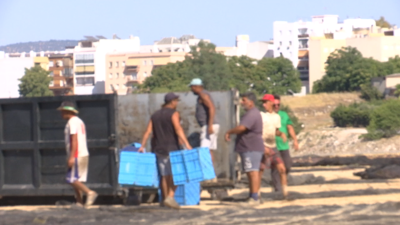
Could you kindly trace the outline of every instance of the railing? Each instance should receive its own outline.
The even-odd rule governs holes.
[[[75,64],[81,64],[90,63],[94,63],[94,59],[76,59],[75,62]]]

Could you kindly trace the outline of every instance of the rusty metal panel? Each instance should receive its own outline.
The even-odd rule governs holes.
[[[119,149],[133,142],[140,142],[143,134],[147,127],[151,114],[158,110],[164,102],[164,94],[159,93],[155,94],[135,94],[122,96],[118,96],[118,108],[117,133]],[[210,92],[214,102],[218,118],[220,123],[220,130],[218,140],[218,148],[216,156],[215,168],[218,178],[225,178],[232,179],[233,175],[234,160],[233,147],[233,142],[228,143],[224,139],[225,132],[236,125],[236,109],[234,99],[236,96],[236,92],[226,91],[224,92]],[[193,147],[199,146],[200,128],[195,118],[195,109],[197,96],[189,92],[184,93],[177,93],[180,97],[178,109],[181,116],[181,124]],[[147,147],[150,151],[150,146],[148,143]]]

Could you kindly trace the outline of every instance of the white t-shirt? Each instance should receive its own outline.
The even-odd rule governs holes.
[[[276,129],[279,129],[281,126],[281,121],[280,117],[277,113],[273,112],[274,113],[265,112],[261,112],[262,119],[263,123],[263,132],[262,137],[264,142],[264,146],[271,148],[275,148],[276,146]]]
[[[80,157],[87,156],[89,155],[88,151],[87,146],[86,132],[85,125],[82,120],[78,117],[74,116],[75,117],[70,118],[67,123],[64,131],[67,155],[69,158],[71,148],[70,147],[71,140],[70,139],[70,135],[77,134],[77,139],[78,143],[77,144],[77,148],[75,157]]]

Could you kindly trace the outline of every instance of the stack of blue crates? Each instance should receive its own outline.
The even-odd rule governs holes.
[[[145,187],[158,188],[159,184],[159,180],[155,154],[151,153],[141,153],[137,152],[140,147],[141,146],[136,143],[122,149],[120,155],[119,174],[118,179],[118,183],[123,186],[132,186]]]
[[[210,153],[208,148],[194,148],[196,149],[189,150],[175,151],[170,153],[171,167],[173,176],[174,184],[177,185],[181,185],[186,183],[199,182],[215,178],[215,174],[211,157]]]
[[[175,199],[179,205],[198,205],[200,202],[200,194],[201,190],[200,183],[202,181],[211,179],[215,178],[215,174],[212,162],[210,153],[208,148],[194,148],[196,149],[189,150],[175,151],[170,153],[171,167],[173,175],[174,184],[177,185],[177,189],[175,193]]]

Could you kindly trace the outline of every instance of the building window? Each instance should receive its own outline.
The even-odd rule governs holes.
[[[76,55],[75,56],[75,64],[93,63],[94,63],[94,54],[78,54]]]
[[[292,41],[289,41],[289,46],[292,46]]]
[[[143,62],[143,65],[146,65],[147,63],[147,61],[145,59]]]
[[[54,72],[52,71],[51,70],[49,76],[53,77],[54,76]]]
[[[116,64],[116,68],[120,67],[119,66],[119,62],[117,60]]]
[[[110,80],[111,79],[113,78],[113,74],[111,72],[109,75]]]
[[[112,68],[112,62],[109,62],[109,68]]]
[[[118,80],[119,76],[119,73],[116,73],[116,77]]]
[[[59,59],[56,63],[56,67],[62,67],[63,65],[62,61],[60,60]]]
[[[153,60],[150,60],[150,65],[153,65]],[[399,45],[399,47],[400,47],[400,46]]]
[[[113,90],[113,85],[111,83],[109,86],[110,90]]]
[[[126,89],[126,85],[121,85],[122,89]]]
[[[49,61],[49,67],[53,67],[54,66],[54,62],[53,61]],[[40,63],[39,64],[40,66]]]
[[[324,48],[324,52],[327,53],[328,53],[328,49],[326,48]]]
[[[78,77],[80,78],[76,78],[77,87],[78,86],[94,86],[94,77]]]
[[[282,42],[280,42],[280,46],[282,46]]]
[[[120,89],[119,88],[119,84],[116,84],[115,87],[116,90]]]
[[[49,84],[50,87],[53,87],[54,85],[54,81],[52,79]]]
[[[122,67],[125,67],[125,61],[122,61]]]
[[[144,77],[147,77],[147,72],[144,72]]]
[[[282,35],[282,30],[278,31],[280,32],[280,35]]]
[[[132,73],[131,75],[131,79],[135,81],[137,80],[137,73]]]

